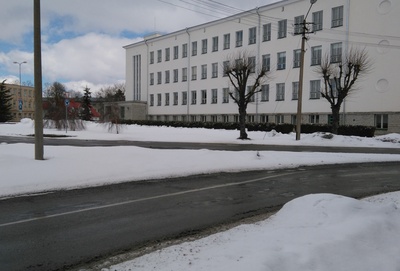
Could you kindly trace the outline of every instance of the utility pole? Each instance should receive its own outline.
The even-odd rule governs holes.
[[[316,0],[310,0],[310,4],[311,4],[308,11],[301,24],[302,28],[301,34],[302,34],[301,52],[300,57],[300,64],[299,79],[298,100],[297,108],[296,123],[296,140],[300,140],[301,129],[301,125],[302,121],[301,122],[302,114],[302,100],[304,69],[305,42],[309,38],[305,35],[311,33],[308,28],[307,25],[312,23],[308,23],[307,24],[306,19],[310,11],[312,6],[318,1]]]
[[[34,71],[35,93],[35,160],[44,160],[43,134],[43,116],[42,93],[42,74],[41,51],[41,25],[40,4],[40,0],[34,0],[34,4],[33,8],[34,14]]]

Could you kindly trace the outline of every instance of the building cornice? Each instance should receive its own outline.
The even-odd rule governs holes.
[[[124,49],[128,49],[143,45],[147,42],[153,42],[169,38],[174,36],[191,32],[204,28],[209,27],[225,22],[233,21],[246,16],[251,15],[257,15],[257,13],[263,12],[272,9],[297,2],[304,1],[306,0],[283,0],[278,2],[273,3],[259,7],[254,8],[237,14],[205,23],[198,25],[190,27],[185,28],[180,30],[169,33],[163,35],[159,33],[153,33],[147,36],[148,38],[144,37],[143,41],[138,42],[124,46],[123,47]]]

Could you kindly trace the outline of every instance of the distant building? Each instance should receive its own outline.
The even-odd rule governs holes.
[[[15,84],[6,84],[6,88],[9,89],[12,97],[12,110],[11,110],[13,117],[12,121],[19,122],[23,118],[27,118],[34,119],[34,113],[35,109],[34,107],[35,97],[34,99],[35,92],[33,87],[27,86],[22,86]]]

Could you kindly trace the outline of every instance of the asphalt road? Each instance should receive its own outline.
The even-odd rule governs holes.
[[[283,151],[306,152],[337,152],[366,153],[375,153],[400,154],[400,148],[375,148],[353,147],[340,147],[318,146],[301,146],[279,145],[236,144],[216,143],[178,142],[162,142],[140,141],[114,140],[115,141],[105,140],[85,140],[70,138],[56,138],[44,137],[44,145],[53,146],[65,145],[85,147],[104,146],[134,146],[158,149],[205,149],[216,150],[239,151]],[[4,142],[9,144],[18,143],[34,143],[34,138],[27,136],[16,137],[10,136],[0,136],[0,143]]]
[[[228,223],[250,216],[277,209],[292,199],[309,193],[334,193],[358,198],[377,193],[400,190],[400,163],[373,163],[365,164],[304,167],[290,170],[245,172],[203,175],[165,180],[158,180],[143,182],[134,182],[102,187],[56,192],[42,195],[13,198],[0,200],[0,270],[64,270],[119,253],[137,248],[150,242],[159,241],[192,234],[212,226]]]

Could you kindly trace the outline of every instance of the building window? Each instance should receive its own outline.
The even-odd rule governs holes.
[[[150,94],[150,106],[154,106],[154,94]]]
[[[150,64],[154,64],[154,51],[153,51],[151,52],[150,53]]]
[[[191,103],[192,105],[196,104],[197,100],[197,93],[194,89],[194,91],[191,91]]]
[[[277,66],[277,70],[284,70],[286,67],[286,52],[279,52],[277,55],[278,61]]]
[[[309,123],[314,124],[319,124],[319,115],[317,115],[311,114],[313,115],[309,115]]]
[[[311,65],[320,65],[322,60],[322,46],[316,46],[311,48]]]
[[[212,78],[217,78],[218,76],[218,63],[213,63],[212,66]]]
[[[142,94],[141,87],[142,76],[141,61],[141,55],[134,55],[132,59],[133,61],[133,69],[132,73],[133,77],[133,82],[135,82],[133,86],[133,100],[138,101],[142,100],[141,99],[141,92]]]
[[[236,47],[241,47],[243,44],[243,31],[237,31],[236,34]]]
[[[207,45],[207,39],[203,39],[202,42],[202,54],[206,54],[207,52],[207,47],[208,43]]]
[[[375,114],[375,127],[378,129],[388,129],[388,114]]]
[[[269,118],[268,115],[260,115],[260,122],[263,123],[268,123],[269,122]]]
[[[291,124],[296,124],[297,122],[297,115],[293,114],[291,116]]]
[[[157,72],[157,84],[162,84],[162,72]]]
[[[223,75],[224,77],[228,76],[225,72],[228,68],[230,64],[230,61],[224,61],[223,64]]]
[[[192,56],[196,56],[197,54],[197,41],[193,41],[195,42],[192,42]]]
[[[187,93],[188,92],[184,91],[182,93],[182,105],[187,105]]]
[[[275,118],[275,122],[276,124],[280,124],[284,123],[284,115],[276,115]]]
[[[332,28],[337,27],[339,27],[343,25],[343,6],[338,6],[340,7],[336,7],[332,8],[332,22],[331,26]]]
[[[174,69],[173,71],[174,75],[174,83],[178,82],[178,69]]]
[[[188,44],[183,44],[182,47],[182,58],[186,58],[188,54]]]
[[[285,83],[280,83],[276,84],[276,101],[284,101],[285,97]]]
[[[320,99],[320,92],[321,88],[320,84],[320,80],[311,80],[310,83],[310,99]]]
[[[230,34],[225,34],[224,37],[224,50],[230,49]]]
[[[191,71],[191,79],[192,81],[197,80],[197,66],[192,66]]]
[[[328,90],[328,92],[332,94],[334,98],[337,98],[338,96],[338,91],[336,85],[336,80],[334,79],[330,79],[331,89],[331,91]],[[329,89],[329,86],[328,87]]]
[[[162,98],[161,94],[157,94],[157,106],[161,106],[162,102]]]
[[[218,43],[219,45],[218,39],[218,35],[217,37],[213,37],[212,40],[212,51],[214,52],[218,51],[218,45],[219,47]]]
[[[330,62],[333,63],[338,63],[342,61],[342,44],[341,42],[339,43],[335,43],[331,44],[330,49],[331,50],[330,55]]]
[[[267,84],[261,86],[261,101],[264,102],[269,101],[269,85]]]
[[[170,71],[168,70],[166,71],[165,72],[165,82],[166,84],[170,83]]]
[[[303,27],[306,27],[302,25],[304,24],[303,23],[304,19],[304,15],[300,15],[302,16],[296,16],[294,19],[294,33],[295,35],[303,33]]]
[[[223,101],[221,102],[225,103],[229,103],[229,88],[223,88]]]
[[[287,20],[285,19],[286,20],[282,20],[278,22],[278,39],[285,38],[287,34]]]
[[[170,97],[169,93],[165,93],[165,105],[168,106],[169,106],[170,101]]]
[[[257,43],[256,42],[256,38],[257,34],[256,31],[256,27],[253,27],[249,29],[249,45]]]
[[[263,55],[262,58],[262,63],[263,69],[267,70],[265,71],[270,71],[270,54],[265,54],[267,55]]]
[[[256,57],[249,57],[248,60],[249,67],[250,73],[255,73],[256,65]]]
[[[299,86],[299,82],[292,82],[292,100],[298,100]]]
[[[154,73],[150,73],[150,85],[154,85]]]
[[[157,59],[158,63],[162,62],[162,50],[158,50],[157,53]]]
[[[187,68],[182,68],[182,82],[186,82],[187,80]]]
[[[212,103],[215,104],[218,102],[218,90],[216,89],[212,89]]]
[[[174,59],[178,59],[179,55],[179,47],[178,46],[174,46]]]
[[[323,11],[317,11],[319,12],[315,12],[312,14],[313,18],[313,31],[319,31],[323,29]]]
[[[205,64],[206,65],[202,65],[201,68],[201,79],[207,79],[207,65]]]
[[[250,98],[249,96],[249,102],[253,103],[254,101],[255,103],[255,96],[256,96],[253,91],[253,96],[252,94]],[[252,86],[247,86],[247,89],[246,96],[251,92],[252,88]]]
[[[174,92],[173,95],[173,105],[178,105],[178,92]]]
[[[296,68],[300,67],[301,61],[301,49],[297,49],[293,51],[293,68]]]
[[[271,23],[267,23],[269,24],[264,24],[263,27],[263,41],[270,41],[271,39]]]
[[[201,90],[201,104],[206,104],[207,102],[207,90]]]
[[[165,61],[169,61],[170,59],[170,48],[166,48],[165,51]]]

